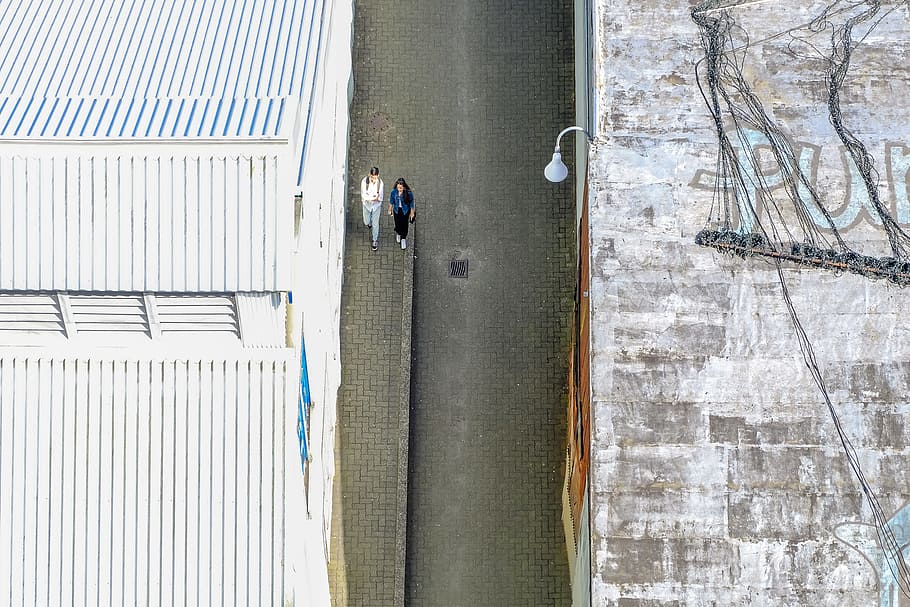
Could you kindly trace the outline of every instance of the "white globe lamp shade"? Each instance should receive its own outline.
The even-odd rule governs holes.
[[[556,183],[561,182],[567,178],[568,170],[566,166],[562,161],[560,152],[556,151],[553,155],[551,162],[545,167],[544,173],[547,180]]]

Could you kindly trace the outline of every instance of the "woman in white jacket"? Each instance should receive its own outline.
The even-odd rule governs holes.
[[[371,229],[372,250],[377,252],[379,237],[379,226],[381,211],[381,207],[384,195],[384,186],[383,182],[379,176],[379,168],[374,166],[370,170],[368,176],[364,177],[361,183],[361,195],[363,211],[363,219],[364,225]]]

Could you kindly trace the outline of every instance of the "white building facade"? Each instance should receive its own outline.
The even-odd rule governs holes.
[[[97,3],[0,3],[4,31],[0,54],[0,602],[37,605],[328,604],[327,548],[331,503],[335,393],[340,380],[338,341],[352,5],[325,0],[295,2]]]

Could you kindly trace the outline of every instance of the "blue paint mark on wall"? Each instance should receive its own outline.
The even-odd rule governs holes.
[[[837,538],[861,554],[873,567],[878,577],[879,593],[879,607],[899,607],[901,603],[901,593],[894,575],[898,570],[894,554],[884,553],[878,540],[876,527],[870,523],[844,523],[835,528],[834,533]],[[887,523],[895,539],[901,554],[907,557],[910,546],[910,502],[899,509]]]
[[[760,156],[763,150],[770,149],[770,144],[764,134],[756,130],[742,129],[737,137],[731,138],[731,143],[739,159],[742,182],[731,184],[736,190],[740,225],[738,231],[750,234],[763,210],[761,202],[763,193],[785,187],[787,173],[793,173],[792,167],[782,166],[766,172],[760,167],[753,166],[746,158]],[[881,226],[881,220],[873,209],[869,196],[855,163],[843,149],[838,149],[844,177],[844,193],[838,194],[839,200],[832,199],[830,193],[818,192],[838,231],[846,231],[864,222]],[[900,143],[886,143],[884,151],[885,170],[881,174],[887,181],[887,192],[881,194],[882,202],[891,206],[892,213],[900,225],[910,225],[910,147]],[[823,151],[821,147],[804,142],[797,142],[792,146],[801,171],[817,191],[818,185],[818,173]],[[819,229],[830,229],[820,209],[812,203],[812,196],[807,185],[797,180],[796,194],[804,201],[809,217]],[[714,191],[717,174],[711,171],[698,170],[690,183],[692,187]]]
[[[308,430],[310,402],[311,404],[305,346],[301,335],[301,365],[300,386],[298,402],[298,409],[297,432],[299,444],[302,471],[305,475],[309,455],[308,450]]]

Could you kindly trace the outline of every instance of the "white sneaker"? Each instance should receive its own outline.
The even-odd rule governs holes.
[[[405,250],[407,246],[406,239],[401,239],[401,249],[404,250]]]
[[[397,234],[396,235],[396,242],[401,242],[401,236]]]

